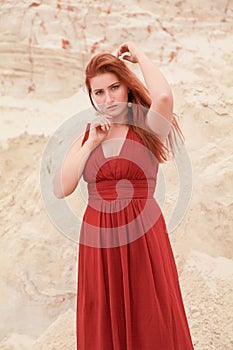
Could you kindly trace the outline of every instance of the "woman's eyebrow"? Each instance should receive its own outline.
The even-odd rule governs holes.
[[[116,84],[120,83],[120,81],[117,81],[108,86],[108,88],[111,87]]]
[[[95,93],[95,91],[99,91],[104,90],[102,88],[98,88],[93,90]]]
[[[113,83],[108,86],[108,88],[113,86],[113,85],[121,83],[119,82],[121,81],[117,81]],[[104,88],[96,88],[98,89],[94,89],[93,92],[98,91],[104,90],[102,89]]]

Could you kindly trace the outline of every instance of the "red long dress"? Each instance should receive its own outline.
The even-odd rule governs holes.
[[[86,163],[83,176],[88,185],[88,203],[83,219],[80,235],[78,267],[77,321],[77,350],[192,350],[193,346],[183,304],[176,267],[163,215],[153,195],[155,190],[157,173],[159,164],[144,145],[142,140],[129,128],[119,156],[105,158],[101,144],[92,152]],[[86,131],[83,142],[88,138],[88,131]]]

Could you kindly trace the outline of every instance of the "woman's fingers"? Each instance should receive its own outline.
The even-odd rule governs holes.
[[[92,131],[96,133],[98,133],[98,131],[101,131],[105,133],[106,135],[107,133],[108,132],[110,128],[110,124],[107,118],[105,117],[98,117],[98,118],[93,120],[91,124],[91,128],[96,129]]]
[[[106,118],[108,117],[103,116],[99,119],[99,123],[103,126],[105,125],[109,127],[110,127],[110,123],[108,119]]]
[[[128,52],[125,52],[120,55],[119,54],[119,59],[129,59],[131,55],[131,53],[127,51]]]
[[[118,57],[119,57],[127,52],[130,52],[129,48],[127,43],[122,43],[124,44],[121,44],[119,48],[117,53]]]
[[[103,126],[107,124],[109,124],[108,120],[104,118],[99,118],[99,117],[95,119],[94,119],[91,124],[95,127],[99,126]]]
[[[107,133],[108,133],[109,129],[109,126],[106,124],[101,127],[104,132]]]
[[[118,50],[117,54],[118,58],[123,59],[129,61],[133,63],[137,63],[138,62],[137,55],[138,49],[134,43],[130,42],[126,42],[126,43],[121,44]]]

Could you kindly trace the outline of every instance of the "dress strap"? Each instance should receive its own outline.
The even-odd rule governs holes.
[[[82,147],[83,145],[88,138],[89,136],[90,127],[91,123],[88,123],[86,127],[85,133],[82,141]]]

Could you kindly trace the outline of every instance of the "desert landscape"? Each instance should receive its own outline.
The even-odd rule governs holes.
[[[0,350],[72,350],[76,349],[75,320],[78,243],[60,232],[51,221],[42,198],[40,178],[42,161],[46,147],[58,128],[71,117],[91,108],[84,86],[84,69],[91,55],[103,51],[114,52],[121,43],[128,40],[135,41],[162,70],[172,86],[175,102],[175,111],[179,117],[192,170],[191,197],[181,221],[169,235],[177,264],[184,301],[195,350],[233,350],[233,344],[233,175],[233,54],[232,50],[233,34],[233,3],[227,0],[199,1],[194,3],[190,0],[154,2],[149,0],[107,1],[84,0],[77,2],[73,0],[41,0],[17,2],[10,0],[0,0],[0,43],[0,175],[1,183],[0,206]],[[166,200],[162,208],[167,223],[176,201],[179,178],[173,163],[160,165],[166,181]],[[78,191],[67,200],[77,213],[82,213],[85,204]],[[139,67],[133,66],[134,71],[140,76]]]

